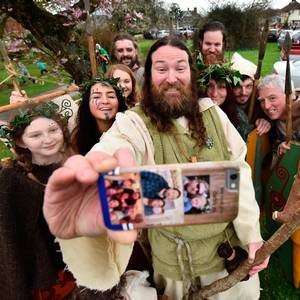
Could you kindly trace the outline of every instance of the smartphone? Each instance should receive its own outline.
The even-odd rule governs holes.
[[[117,168],[108,173],[100,173],[98,181],[98,188],[104,223],[107,228],[113,230],[129,230],[137,228],[146,228],[166,226],[173,226],[227,222],[232,221],[238,214],[239,180],[240,167],[238,163],[227,161],[205,162],[181,164],[156,165],[126,168]]]

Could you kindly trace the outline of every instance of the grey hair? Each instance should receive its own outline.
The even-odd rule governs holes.
[[[259,90],[263,88],[272,88],[276,87],[277,88],[279,87],[284,94],[285,88],[285,79],[282,77],[276,74],[271,74],[273,75],[268,75],[263,78],[260,80],[258,85],[257,88]]]
[[[266,76],[260,80],[258,85],[257,88],[258,92],[261,88],[270,88],[279,87],[282,92],[285,93],[285,78],[277,74],[272,74]],[[293,80],[291,80],[291,87],[293,94],[295,89],[294,85]]]

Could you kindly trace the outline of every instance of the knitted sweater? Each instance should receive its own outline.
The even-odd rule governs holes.
[[[54,239],[43,216],[42,210],[44,191],[43,185],[29,178],[23,169],[15,160],[11,166],[0,169],[0,253],[1,260],[0,269],[0,289],[1,299],[10,300],[23,300],[32,299],[31,291],[37,289],[45,289],[56,283],[57,275],[57,271],[64,267],[59,250],[58,244],[54,243]],[[34,165],[32,173],[40,182],[45,184],[51,174],[57,167],[57,165],[42,166]]]

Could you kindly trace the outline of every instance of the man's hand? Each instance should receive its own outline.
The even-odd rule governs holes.
[[[253,242],[248,244],[248,262],[252,264],[254,262],[256,251],[263,245],[263,241],[259,241],[261,242]],[[257,273],[264,269],[268,266],[269,260],[269,256],[268,258],[264,260],[261,264],[254,266],[253,266],[249,272],[249,275],[252,276]]]
[[[25,91],[24,90],[20,91],[22,92],[12,91],[10,98],[10,104],[12,104],[18,102],[23,102],[27,101],[28,98]]]
[[[278,156],[282,156],[283,155],[289,150],[290,150],[290,144],[286,142],[281,142],[283,143],[279,144],[277,151]]]
[[[105,230],[103,223],[102,214],[97,186],[98,173],[110,171],[118,165],[123,167],[135,165],[132,153],[126,149],[120,149],[113,157],[101,152],[90,152],[84,157],[80,155],[76,155],[69,158],[63,166],[54,172],[50,178],[46,187],[44,205],[43,210],[50,229],[55,236],[66,239],[82,236],[96,236],[102,234]],[[122,232],[114,231],[107,231],[110,237],[122,243],[132,243],[136,238],[136,231],[130,231]]]
[[[262,118],[261,119],[257,119],[255,123],[257,132],[258,135],[260,136],[266,133],[271,129],[271,125],[270,122]]]

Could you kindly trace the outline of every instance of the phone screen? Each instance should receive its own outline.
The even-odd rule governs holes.
[[[230,211],[224,206],[228,206],[228,196],[225,198],[225,191],[231,190],[231,194],[237,195],[237,186],[232,187],[232,180],[228,183],[226,172],[222,171],[213,175],[205,174],[199,174],[199,171],[186,170],[179,168],[167,169],[146,169],[135,172],[119,173],[115,171],[106,174],[102,174],[99,179],[99,188],[102,208],[104,217],[104,221],[108,228],[115,229],[124,230],[142,227],[165,226],[219,222],[232,219],[234,211]],[[236,202],[236,197],[229,197],[233,201],[229,201],[229,204]],[[228,184],[231,186],[228,190]]]

